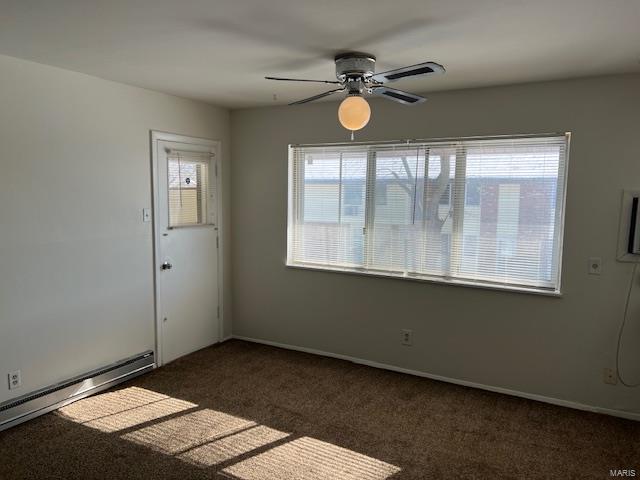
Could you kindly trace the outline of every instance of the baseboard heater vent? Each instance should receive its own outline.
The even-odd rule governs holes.
[[[112,364],[69,379],[14,399],[9,400],[0,404],[0,431],[1,431],[88,396],[140,375],[151,370],[155,367],[155,360],[153,351],[148,351]]]

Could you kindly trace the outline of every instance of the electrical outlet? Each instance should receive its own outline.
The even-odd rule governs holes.
[[[21,387],[22,385],[21,370],[16,370],[18,371],[10,372],[8,375],[9,389],[15,389]]]
[[[601,258],[597,257],[591,257],[590,259],[589,257],[588,270],[589,274],[594,275],[599,275],[601,274],[602,266],[602,262]]]
[[[407,346],[412,346],[412,330],[408,329],[402,329],[401,332],[401,344]]]
[[[616,372],[614,369],[606,368],[603,371],[603,382],[612,385],[616,385],[618,382],[618,380]]]

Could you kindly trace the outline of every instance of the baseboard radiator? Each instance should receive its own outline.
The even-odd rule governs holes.
[[[68,404],[103,390],[152,370],[156,365],[153,351],[146,352],[133,356],[112,364],[69,379],[14,399],[9,400],[0,404],[0,431],[4,430]]]

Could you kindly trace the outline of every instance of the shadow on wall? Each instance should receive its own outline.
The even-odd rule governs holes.
[[[206,408],[150,390],[137,387],[130,387],[94,396],[59,409],[57,416],[146,447],[201,468],[215,468],[227,477],[242,480],[276,479],[281,480],[385,480],[399,472],[401,468],[363,454],[306,436],[296,436],[257,423],[251,420]]]

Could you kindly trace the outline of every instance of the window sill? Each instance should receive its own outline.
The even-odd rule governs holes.
[[[504,285],[479,281],[464,280],[460,279],[435,277],[424,275],[410,275],[402,273],[384,272],[378,272],[366,270],[360,270],[353,268],[329,267],[312,264],[286,263],[286,268],[305,270],[328,272],[340,273],[365,276],[377,278],[387,278],[454,286],[475,288],[498,291],[529,294],[559,298],[563,297],[561,291],[543,288],[531,287],[527,287],[505,284]]]

